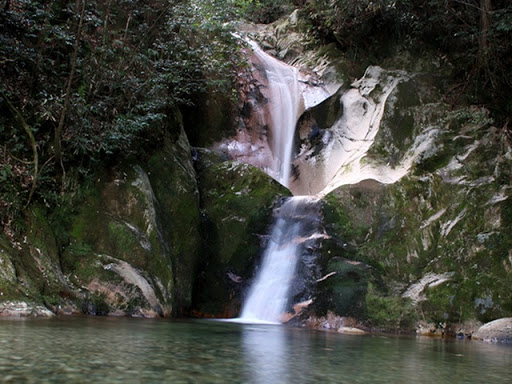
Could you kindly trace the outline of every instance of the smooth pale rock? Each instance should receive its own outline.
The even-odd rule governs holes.
[[[512,318],[501,318],[485,324],[477,330],[477,332],[473,334],[473,339],[486,341],[487,342],[493,342],[512,343]]]
[[[35,305],[20,301],[8,301],[0,303],[0,317],[13,317],[17,318],[24,317],[53,317],[54,315],[51,311],[44,307],[39,305]]]
[[[366,332],[360,329],[351,327],[341,327],[336,331],[339,333],[354,335],[361,335],[366,334]]]
[[[455,272],[445,272],[447,273],[440,274],[428,273],[424,276],[417,282],[411,285],[401,297],[410,298],[414,304],[427,299],[424,293],[425,288],[433,288],[445,282],[450,280],[453,276]]]

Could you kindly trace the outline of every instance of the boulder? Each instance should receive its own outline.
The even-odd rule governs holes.
[[[273,208],[281,196],[289,196],[289,191],[257,167],[233,161],[224,161],[209,150],[197,149],[197,166],[198,171],[203,219],[202,225],[203,247],[197,282],[195,287],[194,316],[234,317],[238,315],[243,295],[250,283],[256,262],[260,259],[272,219]]]
[[[53,317],[54,313],[49,310],[45,307],[41,305],[26,302],[22,301],[5,301],[0,303],[0,317],[16,318],[25,317],[41,317],[46,318]]]
[[[487,323],[482,326],[473,334],[472,338],[477,340],[481,340],[489,342],[512,343],[512,318],[501,318]]]
[[[182,129],[177,138],[165,137],[161,149],[153,153],[145,165],[134,162],[113,167],[100,175],[97,183],[88,190],[86,199],[72,219],[69,242],[63,253],[63,268],[73,286],[81,288],[80,296],[83,310],[88,313],[105,314],[128,314],[134,316],[175,316],[187,310],[191,303],[193,279],[200,246],[199,233],[199,199],[190,147]]]

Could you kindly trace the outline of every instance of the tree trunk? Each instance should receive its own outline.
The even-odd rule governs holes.
[[[55,131],[54,144],[55,157],[56,161],[61,167],[64,175],[66,173],[63,165],[61,149],[61,137],[69,105],[71,94],[71,87],[75,71],[76,71],[78,52],[82,29],[83,22],[86,3],[86,0],[82,0],[82,4],[79,16],[79,20],[76,33],[76,37],[71,62],[71,69],[67,81],[66,88],[66,92],[64,100],[64,104],[61,112],[58,125]],[[75,7],[75,13],[78,13],[80,5],[80,0],[76,0]]]
[[[479,48],[479,62],[480,68],[484,69],[488,69],[489,45],[489,30],[490,20],[491,4],[491,0],[480,0],[480,25]]]
[[[34,194],[38,178],[39,168],[39,161],[38,156],[37,143],[34,136],[31,128],[26,122],[19,111],[15,108],[13,104],[4,96],[8,106],[15,118],[18,122],[23,128],[29,139],[33,154],[33,159],[32,163],[34,167],[33,171],[32,186],[26,203],[25,208],[29,205]]]

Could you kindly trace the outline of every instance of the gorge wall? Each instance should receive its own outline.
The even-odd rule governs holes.
[[[311,72],[317,84],[342,86],[338,91],[321,103],[304,109],[296,128],[290,190],[297,195],[317,195],[322,197],[324,234],[312,247],[316,256],[313,282],[289,303],[289,319],[300,324],[329,323],[325,318],[341,316],[363,321],[366,326],[384,329],[418,329],[426,333],[471,333],[479,323],[511,315],[512,296],[508,288],[512,280],[512,245],[506,234],[510,228],[510,189],[512,152],[504,132],[493,126],[487,110],[474,106],[452,106],[443,101],[445,87],[442,74],[433,58],[420,57],[387,61],[388,70],[375,66],[369,66],[359,78],[350,83],[346,63],[340,62],[339,56],[326,54],[327,47],[308,52],[294,31],[294,15],[287,20],[277,22],[272,27],[250,28],[248,33],[276,56],[306,72],[305,61],[319,72]],[[244,151],[230,152],[229,148],[243,148],[245,141],[239,137],[255,137],[254,125],[248,123],[239,130],[244,133],[226,141],[230,144],[218,147],[228,155],[252,163]],[[260,124],[259,137],[262,146],[273,138]],[[260,158],[256,165],[264,169],[270,165]],[[265,79],[258,78],[256,82],[264,89]]]
[[[282,196],[293,194],[318,195],[322,200],[320,229],[323,235],[308,244],[299,272],[307,276],[307,286],[293,286],[287,317],[296,324],[312,324],[333,315],[377,329],[412,329],[422,323],[428,332],[451,327],[452,332],[471,332],[472,324],[512,315],[512,241],[508,235],[512,227],[512,203],[510,199],[512,152],[504,134],[494,126],[486,110],[475,106],[454,107],[443,101],[444,81],[434,58],[393,59],[360,69],[331,47],[308,48],[294,26],[297,14],[269,26],[249,26],[244,31],[269,53],[298,69],[301,86],[314,96],[323,88],[321,102],[304,102],[295,132],[290,191],[262,171],[272,169],[273,157],[265,76],[258,65],[240,74],[241,102],[233,112],[206,97],[198,109],[184,108],[184,124],[179,111],[161,134],[162,146],[143,161],[119,164],[100,171],[72,211],[48,211],[45,206],[33,206],[26,212],[26,235],[16,242],[0,236],[0,314],[81,313],[144,316],[234,317],[238,314],[268,240],[272,211]]]

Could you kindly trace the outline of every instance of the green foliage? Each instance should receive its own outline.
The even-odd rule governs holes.
[[[107,2],[90,0],[86,2],[80,38],[77,42],[77,26],[81,18],[74,1],[11,0],[0,8],[0,176],[0,222],[6,233],[18,232],[16,223],[27,200],[33,178],[32,149],[24,131],[8,107],[8,101],[19,111],[36,138],[40,165],[35,200],[50,206],[58,206],[58,192],[76,193],[80,186],[101,163],[121,161],[125,157],[140,155],[161,144],[161,132],[176,129],[172,122],[177,109],[184,105],[193,105],[198,94],[232,94],[235,67],[240,64],[239,45],[226,22],[239,17],[252,2],[244,0],[221,0],[196,1],[158,0]],[[61,118],[65,119],[60,139],[65,176],[54,157],[54,133]],[[76,44],[77,50],[76,70],[71,78],[69,108],[64,108],[67,83],[70,79],[71,61]]]
[[[391,330],[407,329],[412,327],[416,315],[410,300],[401,297],[385,296],[380,295],[374,286],[370,282],[366,296],[366,303],[368,319],[375,327],[388,329]]]
[[[256,0],[254,1],[245,1],[246,4],[244,8],[246,18],[254,22],[267,24],[272,22],[276,20],[280,17],[287,13],[291,12],[293,8],[291,2],[288,0]]]
[[[507,0],[496,0],[490,1],[492,8],[489,12],[484,11],[479,0],[459,1],[427,0],[311,0],[305,8],[305,13],[310,25],[309,30],[319,38],[337,42],[342,49],[378,59],[397,52],[387,50],[391,46],[401,46],[414,52],[422,53],[427,49],[440,56],[444,62],[449,62],[453,70],[453,84],[450,96],[455,102],[461,100],[471,103],[485,103],[504,124],[512,113],[512,105],[509,96],[512,86],[512,76],[509,69],[512,65],[512,42],[509,36],[512,29],[512,7]],[[488,27],[484,27],[483,19],[488,20]]]

